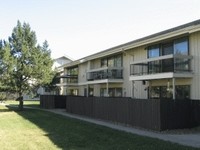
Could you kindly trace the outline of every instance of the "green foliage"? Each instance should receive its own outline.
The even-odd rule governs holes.
[[[1,75],[0,82],[0,90],[3,91],[10,90],[11,92],[13,88],[9,88],[8,84],[6,83],[11,83],[12,81],[11,77],[10,79],[10,74],[12,71],[13,66],[14,62],[14,60],[11,55],[10,51],[10,47],[8,42],[4,41],[0,41],[0,77]]]
[[[6,99],[6,94],[4,92],[0,92],[0,101],[2,101]]]
[[[60,77],[59,79],[60,74],[56,72],[53,72],[53,77],[50,83],[46,84],[43,86],[44,88],[49,90],[50,91],[59,91],[59,87],[55,85],[58,84],[60,81]]]
[[[11,35],[8,41],[0,41],[0,73],[1,75],[0,88],[5,90],[14,91],[19,93],[19,99],[22,99],[22,93],[28,92],[33,88],[47,84],[52,81],[53,76],[52,69],[53,61],[50,56],[51,54],[47,41],[44,42],[42,46],[37,45],[37,40],[35,32],[31,30],[30,25],[26,23],[21,24],[19,20],[13,30]]]

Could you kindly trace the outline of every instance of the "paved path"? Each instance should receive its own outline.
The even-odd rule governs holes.
[[[124,126],[111,123],[99,120],[88,118],[81,116],[76,115],[67,113],[64,109],[48,109],[46,110],[57,114],[59,114],[68,117],[77,119],[85,121],[99,125],[105,126],[110,128],[119,130],[135,134],[143,136],[145,136],[160,139],[165,141],[169,141],[175,143],[176,143],[187,146],[195,147],[200,148],[200,133],[194,134],[169,134],[156,132],[144,130],[138,129],[131,127]]]

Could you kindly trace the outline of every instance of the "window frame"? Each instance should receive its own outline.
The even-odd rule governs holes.
[[[149,45],[147,52],[148,50],[147,55],[148,58],[152,58],[159,57],[160,55],[160,45],[158,44],[150,46]],[[157,55],[152,57],[150,57],[150,51],[156,50],[157,48],[158,50],[158,56]]]
[[[189,48],[190,50],[189,45],[189,38],[187,37],[184,37],[176,39],[172,42],[174,42],[174,46],[173,44],[174,49],[172,50],[174,50],[173,54],[176,55],[178,54],[174,52],[176,52],[175,47],[175,46],[178,42],[176,44],[176,41],[179,41],[183,40],[184,42],[184,39],[187,43],[186,42],[187,49],[187,53],[185,54],[180,53],[180,55],[189,55],[190,53],[190,52]],[[181,43],[180,41],[179,43]]]

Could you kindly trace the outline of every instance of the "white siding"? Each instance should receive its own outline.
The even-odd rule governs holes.
[[[87,77],[86,73],[87,71],[88,63],[87,62],[85,63],[79,64],[78,69],[78,82],[81,83],[85,83],[87,81]]]
[[[132,49],[126,52],[123,58],[124,74],[124,82],[123,87],[126,91],[126,96],[131,97],[145,99],[147,98],[147,90],[145,90],[146,86],[147,85],[143,85],[142,81],[137,81],[133,83],[133,82],[129,80],[130,72],[130,63],[134,61],[136,61],[143,60],[147,58],[147,51],[146,51],[144,46],[142,47],[140,47]]]
[[[190,53],[193,57],[192,63],[191,66],[194,73],[194,76],[192,80],[191,93],[191,99],[200,99],[200,32],[198,32],[191,34],[191,35],[189,39],[190,41],[189,45],[190,43]]]

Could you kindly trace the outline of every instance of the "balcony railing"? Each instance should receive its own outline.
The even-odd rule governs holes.
[[[172,57],[174,58],[161,59],[149,61],[140,62],[136,63],[130,65],[130,75],[135,75],[137,76],[151,74],[161,73],[172,72],[177,73],[192,72],[192,70],[190,68],[191,57]]]
[[[60,77],[61,78],[63,79],[59,81],[63,82],[61,83],[73,84],[74,83],[78,83],[78,75],[70,75],[66,74]]]
[[[121,68],[116,68],[112,67],[114,68],[107,68],[95,70],[91,70],[88,72],[87,73],[87,80],[90,81],[95,80],[110,79],[123,79],[123,70],[122,66]]]

